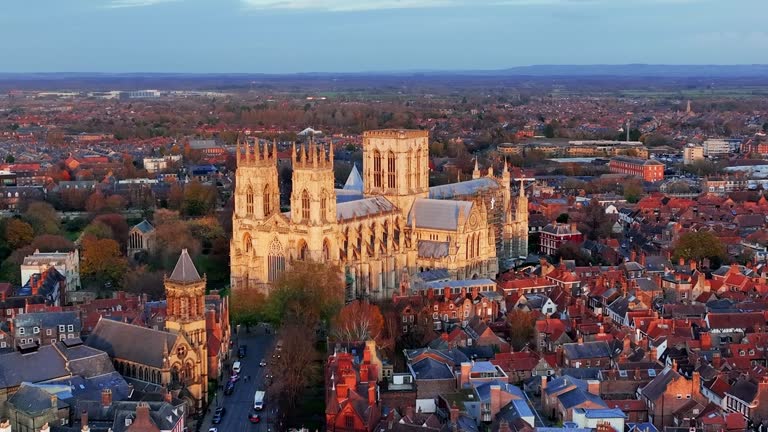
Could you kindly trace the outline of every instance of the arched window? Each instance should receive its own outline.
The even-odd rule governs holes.
[[[378,150],[375,149],[373,159],[374,157],[374,188],[382,188],[382,166],[381,155]]]
[[[308,248],[307,244],[303,241],[301,241],[299,245],[298,254],[298,259],[301,260],[306,260],[308,257]]]
[[[302,221],[308,221],[310,216],[310,201],[308,192],[305,189],[302,193],[301,202]]]
[[[412,188],[413,165],[413,160],[414,156],[412,150],[409,150],[407,158],[407,170],[406,174],[407,182],[407,187],[410,191]]]
[[[480,233],[477,233],[476,235],[475,242],[476,240],[475,251],[475,256],[479,256],[480,254],[480,237],[481,237]]]
[[[420,148],[417,152],[416,159],[415,173],[416,177],[415,182],[415,187],[420,190],[422,186],[422,178],[421,180],[422,174],[422,152]]]
[[[393,236],[393,242],[396,247],[399,247],[400,237],[401,234],[399,221],[397,218],[395,221]]]
[[[278,240],[274,239],[270,245],[268,253],[268,281],[271,282],[275,281],[285,269],[285,254],[282,246]]]
[[[471,237],[469,236],[467,236],[466,241],[466,248],[465,253],[466,259],[470,259],[471,258],[470,249]]]
[[[271,213],[271,188],[269,184],[267,184],[264,189],[263,202],[263,209],[264,217],[268,217]]]
[[[251,237],[249,233],[245,233],[243,237],[243,250],[247,253],[251,252],[252,248],[252,241]]]
[[[249,215],[253,215],[254,209],[254,197],[253,190],[249,186],[246,193],[246,213]]]
[[[391,150],[388,155],[388,169],[387,173],[388,177],[388,188],[393,189],[396,187],[396,166],[395,155]]]
[[[331,257],[330,256],[330,248],[329,243],[327,239],[325,239],[323,243],[323,249],[322,253],[323,259],[325,262],[330,261]]]
[[[321,194],[320,207],[320,211],[321,221],[323,221],[327,220],[327,214],[326,216],[327,208],[327,194],[325,190],[323,190]]]

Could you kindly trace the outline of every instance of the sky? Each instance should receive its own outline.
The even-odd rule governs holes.
[[[349,72],[433,70],[490,70],[538,64],[741,64],[768,63],[768,0],[2,0],[0,11],[0,38],[3,42],[0,72],[111,72],[240,73]]]

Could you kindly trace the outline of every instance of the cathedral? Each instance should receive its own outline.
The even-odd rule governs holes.
[[[310,260],[337,264],[346,275],[350,291],[359,296],[374,299],[390,297],[400,284],[401,279],[428,270],[443,269],[454,279],[495,278],[500,269],[517,259],[527,256],[528,222],[528,205],[521,180],[519,194],[513,200],[511,175],[506,165],[498,176],[490,169],[482,173],[476,163],[472,180],[429,188],[429,133],[417,130],[377,130],[364,132],[362,176],[355,167],[343,189],[335,189],[332,151],[312,142],[292,149],[293,173],[289,212],[280,212],[276,145],[238,143],[233,235],[231,242],[231,280],[233,288],[257,288],[268,294],[271,284],[297,260]]]

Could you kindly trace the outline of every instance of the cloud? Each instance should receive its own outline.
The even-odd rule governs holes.
[[[543,6],[560,5],[564,6],[571,5],[577,6],[582,5],[616,5],[616,0],[240,0],[248,9],[275,10],[306,10],[336,12],[367,11],[374,10],[425,8],[453,7],[514,6]],[[706,0],[621,0],[626,4],[642,4],[699,3]],[[140,0],[118,0],[122,1],[142,1]]]
[[[152,6],[164,3],[176,2],[181,0],[112,0],[104,7],[113,9],[120,8],[128,8],[141,7]]]

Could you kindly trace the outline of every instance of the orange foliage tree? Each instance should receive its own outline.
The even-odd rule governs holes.
[[[379,307],[366,301],[357,300],[344,306],[339,313],[333,320],[332,331],[333,336],[337,339],[346,342],[355,342],[381,338],[381,333],[385,322]]]
[[[93,282],[100,283],[108,282],[115,283],[121,281],[127,269],[127,259],[121,255],[119,244],[115,240],[109,239],[100,239],[90,236],[86,236],[83,240],[82,244],[83,248],[83,253],[80,270],[83,276]]]

